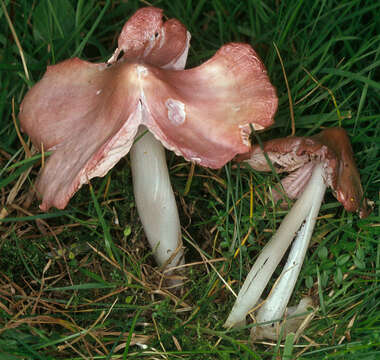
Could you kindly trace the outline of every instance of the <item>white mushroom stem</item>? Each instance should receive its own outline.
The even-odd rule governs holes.
[[[314,169],[311,177],[303,193],[293,206],[290,212],[286,215],[277,231],[263,249],[253,266],[246,279],[240,291],[230,314],[224,326],[229,327],[245,324],[245,318],[249,311],[255,306],[277,266],[281,260],[305,219],[308,219],[305,228],[300,232],[305,234],[306,238],[298,241],[292,252],[290,264],[297,263],[296,267],[288,264],[286,274],[293,274],[289,276],[294,285],[290,286],[286,281],[279,280],[280,289],[288,287],[286,290],[289,294],[282,292],[280,296],[286,297],[283,302],[276,303],[270,302],[270,314],[274,313],[273,307],[281,306],[282,310],[275,313],[275,317],[268,317],[264,311],[265,316],[269,321],[281,318],[291,295],[293,289],[301,267],[310,238],[326,187],[324,181],[322,164],[317,164]],[[284,272],[281,276],[285,276]]]
[[[131,149],[130,154],[135,199],[138,212],[146,235],[152,249],[157,262],[160,266],[166,269],[183,263],[183,252],[182,245],[181,230],[177,207],[168,172],[164,148],[144,126],[140,126],[137,136],[137,140]]]
[[[304,223],[299,231],[293,244],[286,263],[280,276],[262,307],[258,311],[256,317],[257,324],[264,323],[269,321],[281,319],[284,314],[299,275],[312,235],[323,198],[326,190],[326,186],[323,180],[322,171],[319,169],[316,169],[320,175],[320,182],[315,186],[311,201],[312,205],[308,215]],[[271,327],[273,323],[262,325],[266,327]],[[318,165],[319,168],[322,166]]]
[[[168,269],[179,265],[184,264],[184,259],[181,229],[177,207],[168,172],[164,147],[145,127],[141,125],[136,136],[137,140],[132,147],[130,153],[133,182],[135,200],[139,215],[147,238],[149,242],[158,265],[164,269]],[[176,70],[183,70],[186,64],[191,36],[187,30],[186,46],[180,57],[172,63],[167,64],[162,68]],[[171,284],[180,284],[175,279]],[[171,272],[166,272],[167,276]]]
[[[313,318],[313,314],[310,313],[310,309],[314,309],[313,306],[313,302],[311,298],[305,295],[300,301],[298,305],[286,308],[286,318],[284,322],[278,323],[272,323],[269,325],[258,325],[251,328],[250,340],[254,342],[260,339],[270,339],[275,341],[279,341],[279,336],[282,336],[282,339],[286,337],[290,332],[297,334],[305,324],[304,322],[306,319],[306,324]]]

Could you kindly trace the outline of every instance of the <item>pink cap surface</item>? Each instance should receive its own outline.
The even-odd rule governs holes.
[[[118,48],[107,63],[94,64],[75,58],[49,67],[43,77],[26,95],[22,103],[19,116],[22,128],[30,137],[37,148],[53,151],[40,174],[36,186],[38,192],[42,199],[41,209],[46,210],[53,206],[62,209],[77,190],[95,176],[104,176],[131,148],[139,125],[145,125],[164,146],[187,159],[212,168],[220,168],[237,154],[249,151],[250,124],[257,129],[262,129],[272,124],[277,107],[277,96],[274,88],[270,83],[263,64],[250,45],[235,43],[224,45],[208,62],[189,70],[179,70],[186,61],[190,37],[183,25],[174,18],[162,23],[162,10],[149,7],[138,10],[124,26],[118,41]]]
[[[265,142],[262,149],[257,145],[253,147],[246,161],[255,169],[261,171],[272,171],[264,156],[265,151],[273,165],[276,172],[289,172],[290,174],[281,180],[281,184],[288,198],[295,199],[301,195],[312,174],[316,162],[322,162],[324,166],[325,180],[327,185],[331,187],[335,196],[348,212],[358,211],[361,218],[368,216],[371,210],[367,200],[364,196],[359,173],[356,167],[350,142],[345,130],[341,128],[329,128],[312,137],[292,137],[275,139]],[[282,199],[281,190],[273,190],[273,196],[276,201]]]

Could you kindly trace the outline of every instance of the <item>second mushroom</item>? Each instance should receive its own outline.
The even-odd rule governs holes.
[[[251,152],[246,155],[247,161],[253,169],[261,171],[269,171],[273,168],[278,172],[291,172],[273,191],[273,198],[286,206],[285,196],[291,199],[298,199],[284,219],[277,231],[261,252],[249,273],[241,289],[231,312],[225,324],[226,327],[234,326],[245,323],[245,318],[249,311],[257,305],[261,295],[275,270],[292,241],[296,236],[287,261],[279,278],[276,282],[268,297],[259,308],[256,316],[257,326],[252,328],[252,337],[257,338],[263,337],[275,339],[279,335],[278,321],[283,317],[301,268],[311,237],[325,192],[327,186],[331,187],[334,194],[347,211],[358,211],[361,218],[367,216],[370,210],[363,193],[359,175],[353,157],[352,150],[346,131],[340,128],[332,128],[323,131],[315,136],[309,138],[293,137],[270,140],[263,144],[263,148],[257,145],[253,147]],[[305,312],[310,302],[306,299],[301,302],[297,313]]]

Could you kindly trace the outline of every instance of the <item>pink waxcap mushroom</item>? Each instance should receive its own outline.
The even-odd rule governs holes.
[[[323,163],[326,184],[331,187],[335,196],[347,211],[353,212],[358,211],[361,218],[368,216],[371,210],[367,200],[364,196],[359,174],[354,161],[352,148],[349,139],[345,130],[341,128],[329,128],[312,137],[290,137],[270,140],[264,143],[262,149],[257,145],[253,147],[250,154],[244,155],[251,167],[260,171],[272,171],[264,156],[264,152],[266,152],[276,172],[289,172],[291,173],[280,182],[288,198],[295,199],[301,195],[310,178],[316,163],[321,162]],[[282,199],[281,190],[273,190],[274,200]],[[286,206],[286,201],[281,204]]]
[[[186,59],[190,37],[184,26],[176,20],[161,21],[162,11],[154,8],[145,8],[138,11],[125,25],[118,41],[119,47],[108,63],[95,64],[75,58],[49,67],[43,77],[26,95],[21,105],[19,117],[22,128],[29,136],[37,148],[53,151],[36,183],[37,192],[42,198],[41,210],[48,210],[52,205],[62,210],[77,190],[95,176],[103,176],[130,150],[139,126],[144,125],[167,148],[189,160],[211,168],[219,168],[238,154],[249,151],[250,124],[256,129],[263,129],[272,124],[277,107],[276,91],[269,81],[265,68],[255,51],[247,44],[233,43],[225,45],[209,60],[202,65],[189,70],[177,70]],[[122,49],[125,55],[118,56]]]

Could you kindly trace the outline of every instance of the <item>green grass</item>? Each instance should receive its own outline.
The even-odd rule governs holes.
[[[260,135],[261,140],[290,135],[291,127],[288,95],[275,43],[283,61],[292,97],[297,135],[311,135],[326,127],[341,126],[346,129],[351,139],[366,196],[375,202],[374,212],[366,219],[347,213],[329,192],[325,199],[308,254],[292,299],[293,304],[305,294],[311,295],[320,310],[296,344],[289,336],[284,346],[274,343],[248,344],[249,328],[226,331],[222,326],[235,298],[219,279],[217,272],[237,291],[263,245],[279,225],[286,212],[273,207],[268,192],[275,179],[272,175],[254,172],[245,166],[227,165],[216,172],[196,167],[189,192],[184,196],[190,164],[168,152],[168,162],[182,222],[187,263],[197,263],[188,268],[183,295],[179,298],[160,289],[159,276],[142,230],[134,204],[129,159],[125,158],[104,178],[95,179],[76,194],[64,211],[51,210],[48,214],[40,213],[37,199],[31,197],[33,185],[40,167],[40,156],[26,159],[12,120],[12,100],[17,114],[20,103],[28,88],[41,78],[47,65],[75,56],[92,61],[105,61],[114,50],[118,32],[131,14],[146,3],[137,1],[0,0],[0,53],[0,208],[3,218],[0,224],[0,359],[223,359],[286,359],[298,357],[304,359],[376,359],[380,357],[380,247],[379,243],[380,43],[380,3],[376,1],[230,1],[226,0],[196,1],[152,1],[153,5],[163,8],[167,17],[176,17],[184,23],[192,34],[188,66],[195,66],[208,59],[223,44],[230,41],[248,42],[256,49],[266,64],[271,80],[277,88],[280,101],[275,126]],[[22,48],[28,73],[24,69],[18,48],[4,14],[5,6]],[[215,260],[211,265],[199,263],[203,259]],[[248,241],[241,247],[241,241],[248,233]],[[254,191],[253,204],[250,203],[250,191]],[[13,196],[11,203],[6,203],[8,196]]]

